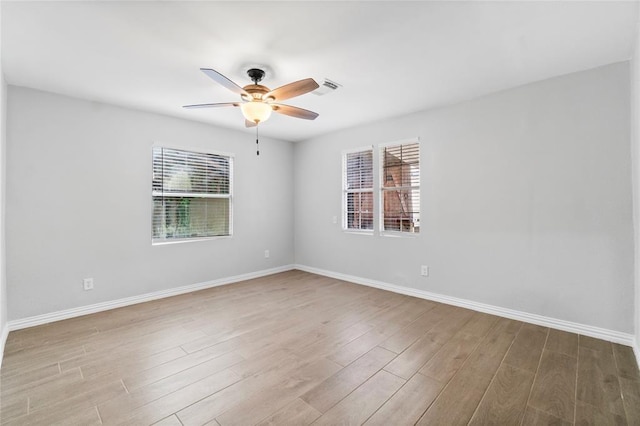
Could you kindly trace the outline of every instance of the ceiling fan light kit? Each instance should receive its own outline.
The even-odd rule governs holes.
[[[247,121],[257,124],[264,122],[271,116],[272,108],[269,104],[263,102],[258,100],[253,100],[255,101],[246,102],[240,105],[242,113]]]

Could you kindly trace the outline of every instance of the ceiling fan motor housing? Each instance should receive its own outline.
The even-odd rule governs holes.
[[[260,100],[266,100],[262,98],[266,94],[270,92],[269,88],[265,86],[257,84],[249,84],[251,85],[244,86],[243,89],[250,94],[253,98],[249,98],[243,95],[242,94],[242,98],[247,101]]]

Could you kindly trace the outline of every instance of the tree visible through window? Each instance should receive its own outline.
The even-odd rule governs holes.
[[[373,230],[373,148],[369,149],[346,153],[343,158],[344,178],[344,198],[345,211],[344,228],[348,230]]]
[[[152,239],[153,243],[231,235],[231,183],[232,157],[217,154],[196,152],[162,147],[153,147],[153,170],[152,193],[153,200]]]
[[[385,145],[381,147],[381,178],[382,230],[415,233],[419,233],[420,225],[420,156],[419,144],[416,140],[403,143]]]

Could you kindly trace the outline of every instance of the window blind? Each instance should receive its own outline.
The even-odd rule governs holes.
[[[373,230],[373,148],[358,151],[346,153],[343,160],[344,201],[345,210],[344,225],[344,229],[355,230]]]
[[[418,233],[420,228],[420,148],[418,140],[409,142],[389,145],[381,147],[381,192],[382,216],[381,225],[383,231],[392,231]]]
[[[228,156],[162,147],[153,147],[153,169],[152,192],[153,201],[152,238],[153,242],[160,242],[231,235],[231,180],[232,158]]]

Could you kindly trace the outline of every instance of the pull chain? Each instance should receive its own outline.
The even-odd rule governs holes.
[[[259,125],[257,125],[256,128],[256,147],[257,151],[256,152],[258,157],[260,155],[259,150],[259,132],[258,134]]]

